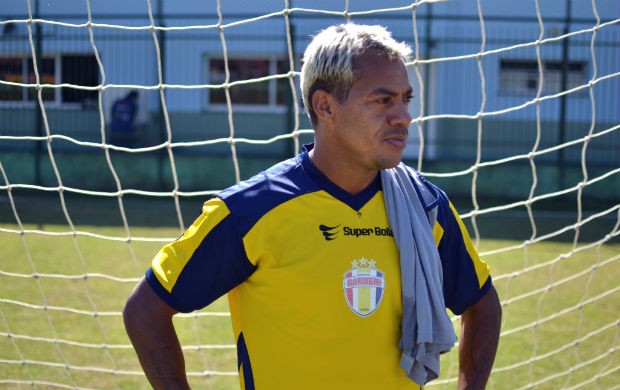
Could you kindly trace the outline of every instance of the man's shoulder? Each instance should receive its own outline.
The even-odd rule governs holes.
[[[426,197],[437,199],[446,200],[447,196],[445,192],[438,186],[436,185],[430,180],[422,173],[416,169],[402,162],[394,169],[399,170],[404,174],[408,174],[416,188],[417,191]]]
[[[278,163],[267,169],[220,192],[215,195],[223,200],[232,213],[242,214],[246,215],[263,213],[290,199],[315,190],[314,184],[306,174],[299,158],[295,157]]]

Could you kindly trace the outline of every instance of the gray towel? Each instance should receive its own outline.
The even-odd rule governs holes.
[[[443,275],[439,256],[429,223],[434,226],[436,210],[427,211],[427,200],[423,205],[419,196],[432,196],[430,191],[420,182],[414,170],[401,163],[395,168],[381,171],[382,184],[388,217],[400,254],[402,289],[403,313],[401,324],[402,335],[399,346],[402,351],[401,366],[409,377],[419,385],[423,385],[440,376],[439,355],[450,350],[457,340],[453,326],[446,311],[442,287]]]

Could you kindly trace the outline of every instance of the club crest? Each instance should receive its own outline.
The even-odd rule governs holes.
[[[366,317],[372,314],[379,306],[384,295],[385,283],[385,274],[375,267],[376,261],[363,258],[351,262],[352,268],[344,274],[343,287],[346,301],[349,307],[353,312],[362,317]]]

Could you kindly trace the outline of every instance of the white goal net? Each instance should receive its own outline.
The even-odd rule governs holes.
[[[470,0],[400,2],[338,1],[197,2],[164,0],[121,1],[17,0],[0,6],[0,350],[0,388],[149,388],[124,329],[120,310],[159,247],[177,237],[199,213],[202,202],[218,191],[296,153],[313,135],[299,96],[299,60],[309,37],[328,25],[350,21],[383,25],[414,48],[415,57],[408,65],[415,96],[406,160],[451,196],[483,258],[490,264],[504,313],[498,354],[488,387],[497,389],[620,388],[620,5],[611,1],[534,0],[518,2]],[[194,388],[238,389],[236,354],[225,297],[203,310],[174,318],[185,353],[188,376]],[[459,368],[456,350],[442,357],[442,376],[427,387],[454,389]],[[124,111],[132,117],[117,132],[112,110],[130,92],[136,92],[135,106]]]

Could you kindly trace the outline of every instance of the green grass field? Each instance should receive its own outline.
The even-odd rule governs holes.
[[[120,389],[148,388],[123,328],[120,311],[135,282],[143,273],[162,242],[111,240],[80,235],[60,234],[69,230],[56,209],[22,211],[24,230],[41,230],[49,234],[28,233],[21,235],[10,231],[18,229],[5,203],[0,209],[0,241],[3,247],[0,270],[0,388],[32,388],[31,381],[42,383],[33,388],[65,388]],[[522,232],[514,231],[519,240],[484,239],[479,242],[479,250],[492,267],[495,283],[505,308],[500,346],[489,388],[500,389],[534,388],[540,389],[580,388],[607,389],[620,388],[620,246],[617,233],[603,245],[586,248],[590,242],[580,240],[575,247],[570,240],[543,242],[497,253],[492,251],[520,245]],[[174,319],[182,344],[191,347],[186,350],[186,363],[194,389],[237,389],[236,360],[229,317],[215,314],[228,311],[225,297],[199,313]],[[76,230],[109,237],[126,237],[125,228],[87,223],[105,218],[105,211],[89,207],[75,217]],[[148,217],[138,220],[137,213],[128,202],[131,237],[177,237],[179,227],[149,227]],[[442,377],[430,387],[453,389],[458,357],[451,353],[442,357]],[[491,224],[480,223],[481,235],[503,226],[512,229],[519,225],[515,221],[499,220]],[[612,231],[614,224],[612,220],[597,229],[589,229],[582,237],[592,240]],[[76,210],[76,203],[68,205],[69,210]],[[226,375],[208,375],[220,371]]]

